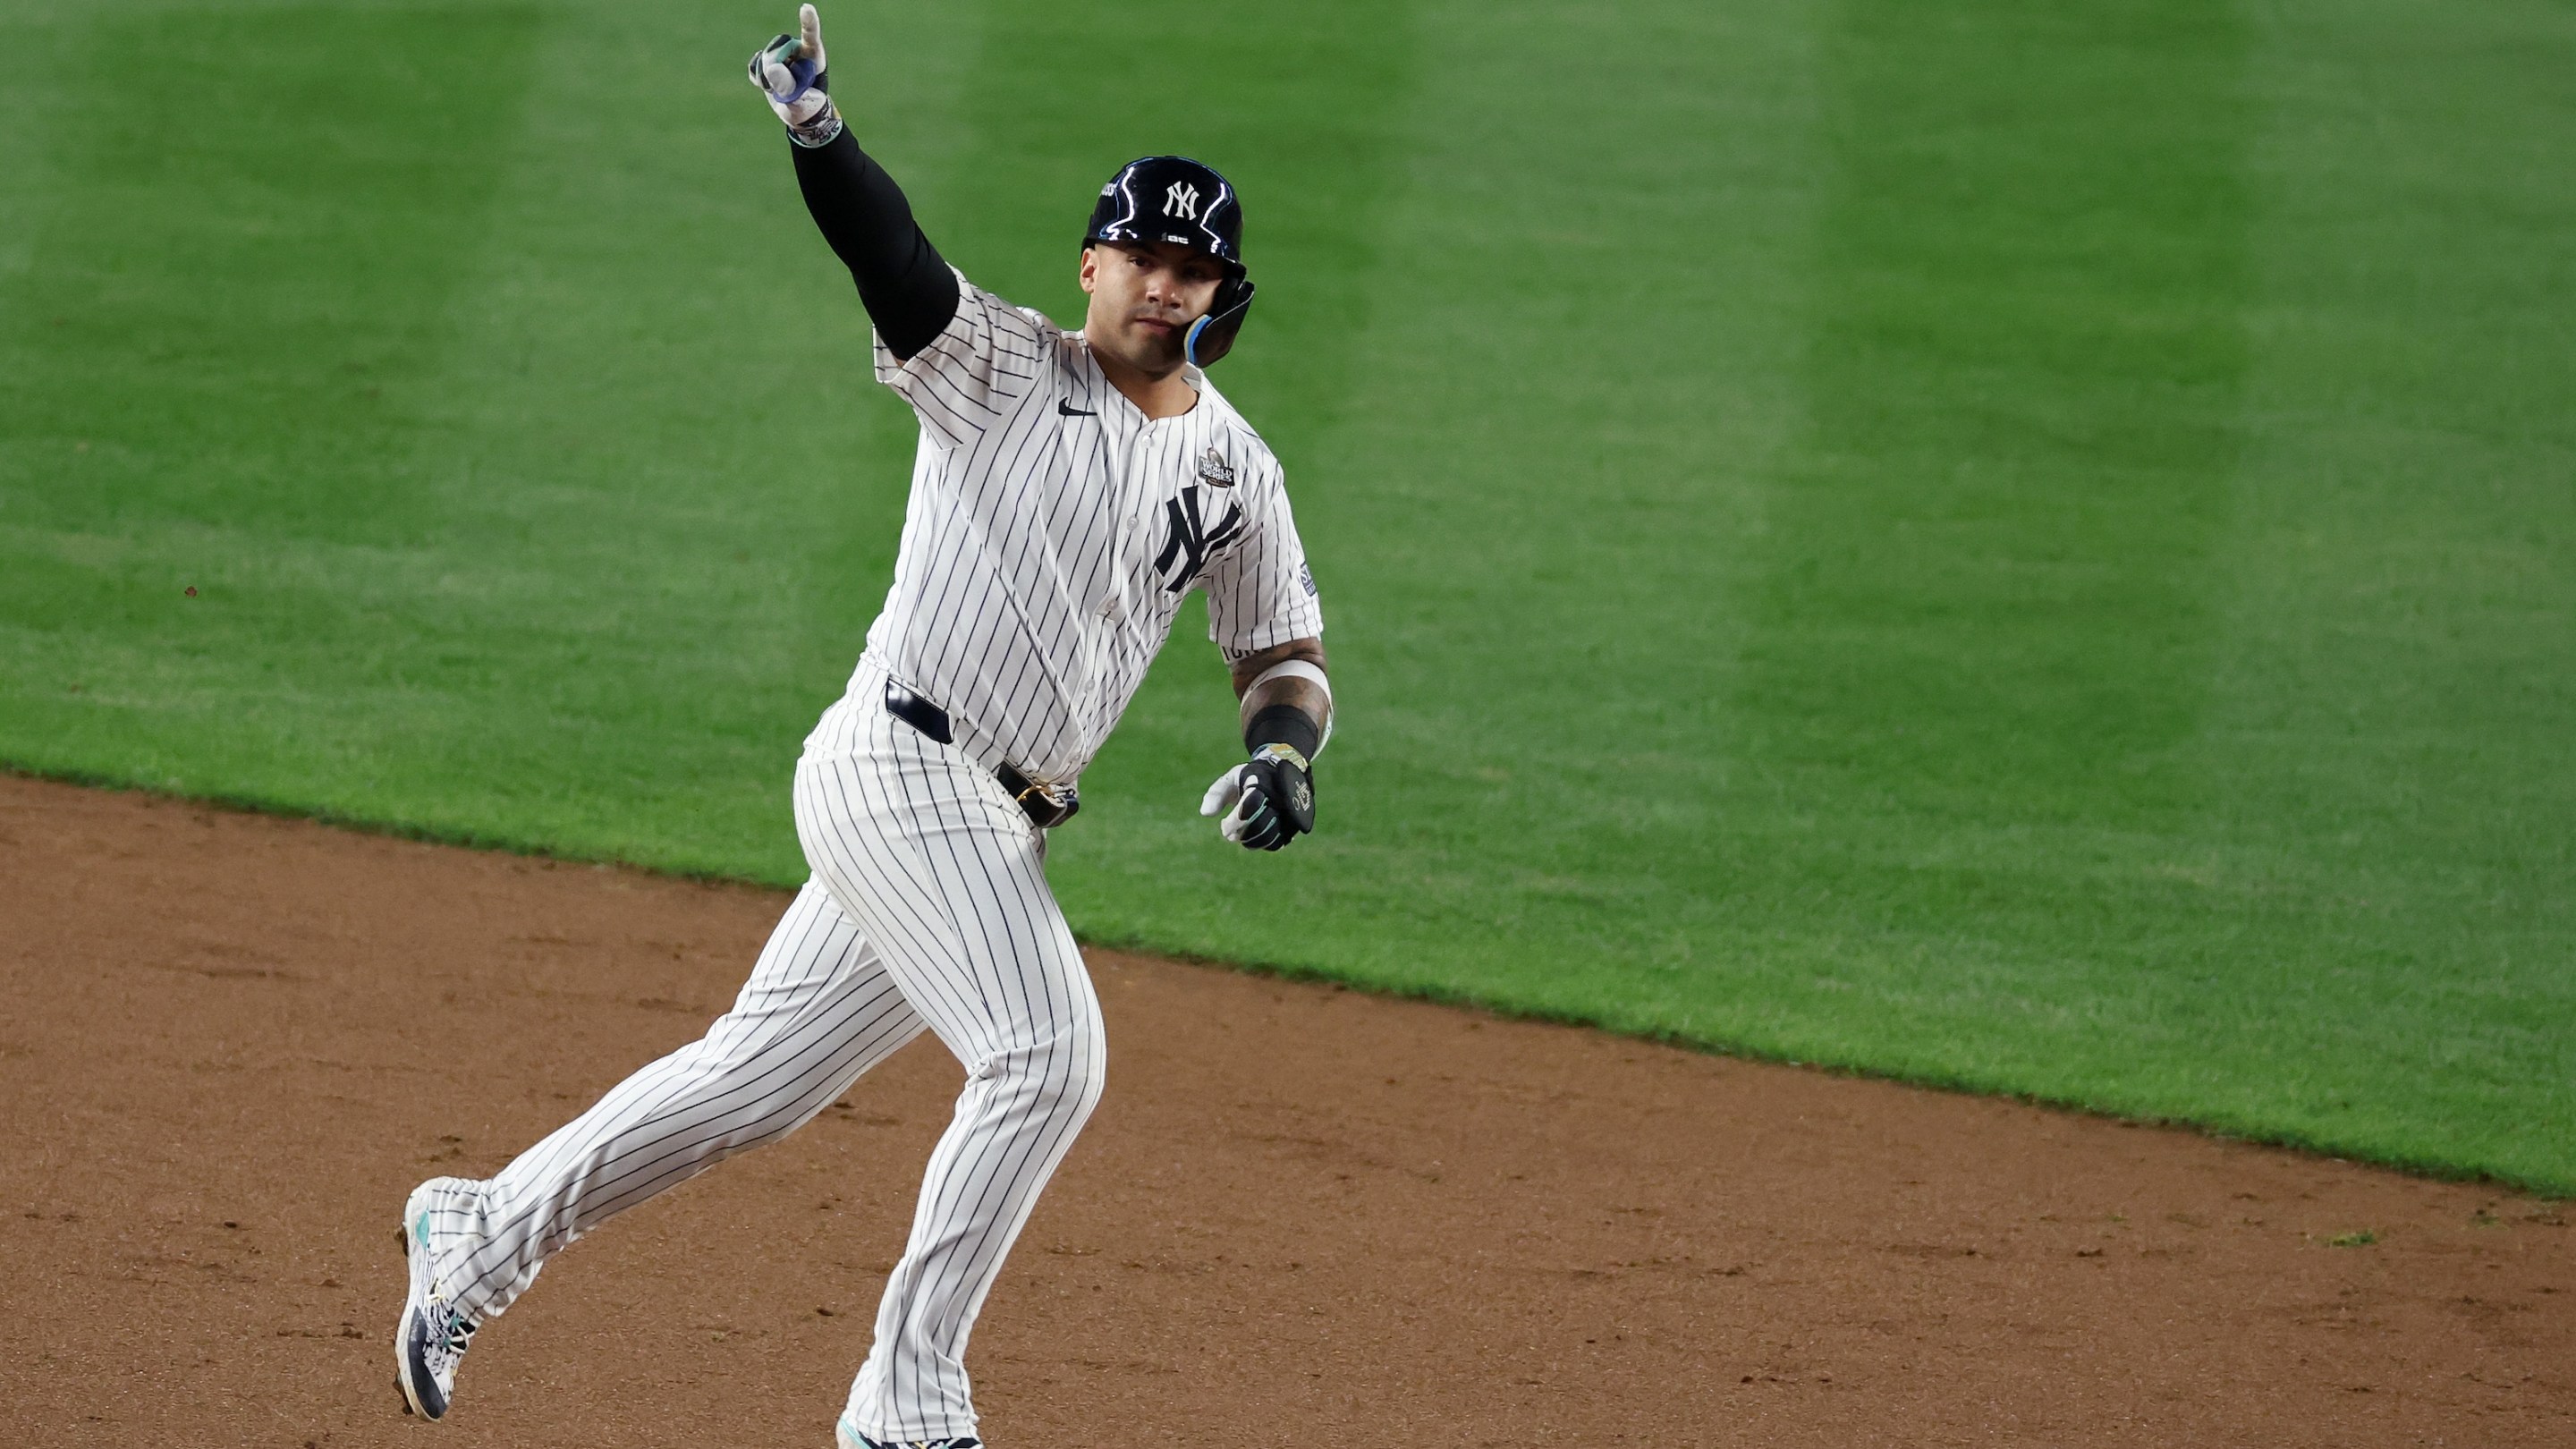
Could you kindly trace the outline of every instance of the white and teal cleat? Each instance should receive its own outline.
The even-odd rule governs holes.
[[[479,1324],[447,1300],[435,1275],[435,1258],[431,1248],[432,1219],[442,1193],[476,1186],[462,1179],[434,1178],[416,1187],[406,1202],[401,1235],[409,1274],[408,1294],[394,1336],[398,1384],[406,1411],[434,1421],[443,1417],[449,1408],[457,1368]]]

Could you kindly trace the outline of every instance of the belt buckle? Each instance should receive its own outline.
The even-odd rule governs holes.
[[[1016,796],[1016,802],[1040,829],[1053,828],[1070,819],[1079,809],[1078,791],[1070,786],[1064,788],[1061,794],[1051,787],[1042,783],[1032,782]]]

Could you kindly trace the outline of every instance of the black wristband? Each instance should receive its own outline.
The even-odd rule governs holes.
[[[1257,753],[1265,744],[1284,743],[1296,750],[1301,757],[1311,762],[1321,746],[1321,730],[1313,719],[1302,707],[1287,703],[1274,703],[1262,709],[1246,724],[1244,738],[1247,753]]]

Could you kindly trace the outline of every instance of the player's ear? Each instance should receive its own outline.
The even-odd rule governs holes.
[[[1094,246],[1086,244],[1081,251],[1079,266],[1079,279],[1082,290],[1087,294],[1093,293],[1095,286],[1097,263],[1097,250]]]

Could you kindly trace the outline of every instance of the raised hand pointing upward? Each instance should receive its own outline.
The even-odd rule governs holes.
[[[780,118],[802,144],[820,147],[839,133],[842,125],[828,94],[828,79],[818,11],[811,3],[800,6],[798,35],[781,34],[751,58],[749,73],[752,83],[763,90]]]

